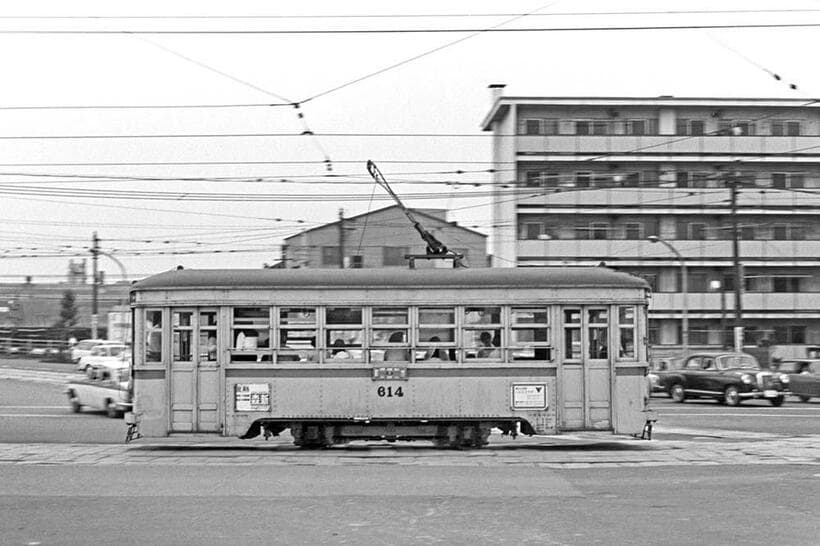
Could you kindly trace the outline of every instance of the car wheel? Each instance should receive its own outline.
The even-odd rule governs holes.
[[[802,395],[798,395],[798,399],[799,398],[801,402],[807,403],[809,402],[811,398],[810,396]]]
[[[111,400],[107,400],[106,412],[108,417],[112,418],[116,418],[120,416],[120,412],[118,410],[116,404]]]
[[[738,391],[737,387],[730,386],[725,389],[724,395],[724,402],[729,406],[736,406],[740,404],[741,398]]]
[[[670,392],[670,396],[672,400],[679,403],[683,403],[686,398],[685,390],[681,384],[676,384],[671,387]]]
[[[781,395],[774,398],[770,398],[770,402],[773,406],[777,407],[781,406],[784,402],[785,398],[785,396]]]

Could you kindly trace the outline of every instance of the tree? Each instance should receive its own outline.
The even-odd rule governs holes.
[[[65,290],[62,295],[60,314],[59,319],[56,326],[62,328],[69,329],[75,326],[78,322],[78,310],[76,304],[76,298],[74,292],[71,290]]]

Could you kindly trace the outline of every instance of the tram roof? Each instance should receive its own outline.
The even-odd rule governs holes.
[[[188,269],[168,271],[148,277],[133,284],[131,291],[177,289],[276,288],[362,288],[479,287],[527,287],[540,288],[563,287],[630,288],[649,288],[644,280],[629,274],[598,266],[580,267],[509,268],[366,269]]]

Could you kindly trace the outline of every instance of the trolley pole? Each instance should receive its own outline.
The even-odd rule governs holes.
[[[736,176],[730,175],[728,179],[728,183],[730,191],[732,234],[732,251],[735,283],[734,284],[735,299],[733,329],[735,350],[741,350],[743,337],[743,314],[742,299],[744,287],[744,280],[743,269],[740,259],[740,229],[737,217],[737,205],[739,180]]]
[[[96,230],[95,232],[93,232],[91,252],[92,254],[93,271],[92,288],[92,303],[91,326],[91,335],[92,339],[97,339],[98,331],[98,269],[99,241]]]
[[[345,266],[344,259],[345,241],[344,230],[345,232],[344,221],[344,209],[340,207],[339,212],[339,268],[344,270]]]

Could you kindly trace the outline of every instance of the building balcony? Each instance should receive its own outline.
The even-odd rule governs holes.
[[[785,319],[798,318],[811,319],[820,318],[820,292],[790,292],[786,293],[764,292],[745,292],[742,297],[744,319]],[[725,309],[725,317],[730,320],[733,316],[734,304],[734,293],[726,291],[723,308],[721,304],[720,292],[696,292],[687,294],[687,314],[690,319],[721,319],[721,309]],[[683,294],[679,292],[654,292],[649,307],[650,318],[661,319],[681,319]]]
[[[616,267],[620,265],[680,265],[672,253],[660,245],[644,240],[605,239],[601,240],[561,239],[545,240],[518,240],[518,257],[520,265],[544,265],[595,264],[601,261]],[[740,242],[740,255],[745,265],[809,266],[820,266],[820,240],[745,240]],[[709,266],[730,266],[732,262],[732,240],[682,240],[668,239],[684,257],[690,266],[702,265]]]
[[[753,155],[770,154],[783,155],[820,161],[820,136],[795,136],[791,137],[755,136],[699,136],[653,135],[636,136],[632,135],[610,135],[600,136],[578,135],[545,135],[533,136],[516,136],[516,152],[527,154],[572,155],[596,154],[656,155]],[[783,161],[782,156],[772,160]]]

